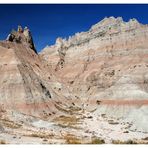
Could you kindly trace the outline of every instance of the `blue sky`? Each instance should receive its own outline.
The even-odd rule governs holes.
[[[148,24],[148,5],[144,4],[145,5],[133,4],[130,5],[128,4],[91,4],[43,4],[45,5],[35,4],[29,5],[25,4],[19,5],[13,4],[5,5],[0,3],[0,40],[4,40],[11,30],[12,28],[17,29],[18,24],[24,26],[22,27],[28,26],[32,33],[37,50],[39,51],[45,47],[46,45],[50,45],[54,44],[57,37],[67,37],[77,32],[86,31],[94,24],[101,20],[105,17],[113,16],[115,17],[122,16],[125,21],[127,21],[131,18],[136,18],[140,22],[144,24]]]

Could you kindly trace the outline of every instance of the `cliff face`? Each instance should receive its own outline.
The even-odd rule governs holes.
[[[148,119],[148,61],[147,57],[148,51],[148,26],[140,24],[136,19],[132,19],[128,22],[124,22],[121,18],[110,17],[105,19],[93,26],[86,32],[78,33],[66,40],[67,39],[57,38],[55,45],[45,48],[41,53],[37,54],[29,28],[22,29],[19,25],[18,31],[12,31],[5,41],[0,41],[0,121],[0,137],[7,138],[10,143],[22,143],[23,140],[28,144],[28,139],[32,143],[43,143],[71,143],[71,140],[79,140],[75,143],[93,143],[93,138],[99,137],[104,139],[106,143],[113,143],[113,140],[118,140],[125,141],[130,139],[147,143],[148,131],[147,123]],[[14,142],[14,133],[16,136],[16,141]]]
[[[52,68],[62,80],[73,86],[78,85],[79,89],[83,85],[81,89],[86,92],[90,92],[92,88],[98,91],[109,89],[111,86],[120,85],[121,81],[125,81],[129,82],[129,79],[134,79],[134,77],[138,78],[135,83],[139,84],[141,86],[142,81],[145,81],[144,85],[146,85],[147,74],[147,58],[146,58],[148,43],[147,44],[148,34],[148,29],[147,25],[141,25],[136,19],[132,19],[128,22],[123,22],[122,18],[117,18],[109,17],[111,18],[106,18],[97,24],[91,27],[91,29],[87,32],[78,33],[67,40],[58,38],[55,45],[44,49],[41,54],[52,67]],[[117,98],[123,98],[127,95],[122,95]],[[111,96],[107,97],[107,93],[104,98],[112,98]],[[131,97],[134,98],[138,98],[137,94],[136,96]],[[130,85],[134,85],[131,81]],[[146,92],[145,87],[142,87]],[[120,89],[121,93],[123,91]]]
[[[55,73],[61,82],[68,86],[71,92],[74,96],[82,101],[86,110],[97,109],[98,112],[108,114],[109,116],[113,116],[125,118],[128,120],[134,121],[136,126],[148,132],[148,128],[145,127],[146,122],[148,119],[146,115],[148,112],[147,104],[148,106],[148,62],[147,58],[148,50],[148,26],[140,24],[136,19],[132,19],[128,22],[124,22],[120,17],[117,18],[111,17],[104,19],[100,22],[90,28],[88,32],[77,33],[73,36],[68,39],[64,39],[58,38],[55,45],[45,48],[40,54],[48,63],[50,67]],[[140,123],[136,120],[142,120]],[[141,115],[143,115],[143,119],[141,119]],[[136,112],[139,112],[136,116]]]
[[[92,51],[92,50],[100,48],[101,48],[103,52],[106,48],[107,49],[113,48],[113,46],[117,48],[117,46],[115,43],[116,39],[117,41],[119,36],[120,37],[119,41],[125,40],[125,43],[122,43],[121,47],[122,45],[122,47],[127,45],[128,47],[128,43],[127,41],[129,36],[134,38],[139,34],[137,28],[139,28],[141,32],[141,34],[144,30],[142,32],[143,25],[139,24],[137,20],[133,19],[132,19],[128,22],[123,22],[122,18],[118,18],[110,17],[111,18],[106,18],[104,19],[100,22],[95,25],[92,26],[89,31],[80,33],[76,33],[74,36],[70,37],[66,40],[67,39],[58,38],[55,45],[45,48],[41,53],[46,58],[53,53],[53,57],[55,54],[55,58],[56,58],[56,55],[58,55],[58,58],[63,59],[70,56],[71,57],[78,55],[88,49]],[[56,59],[54,59],[52,60],[54,61],[53,63],[57,64],[57,63]],[[48,61],[48,62],[52,62],[52,61],[51,57]],[[120,45],[121,43],[121,42],[117,44]],[[83,60],[85,58],[84,56]],[[104,50],[102,49],[105,48]],[[63,54],[63,58],[62,56]]]
[[[54,87],[58,85],[62,93],[66,92],[66,88],[61,84],[59,83],[57,79],[52,72],[39,56],[34,48],[33,40],[30,42],[32,37],[26,38],[22,31],[18,30],[19,31],[13,31],[8,37],[6,41],[1,41],[0,44],[0,74],[1,72],[0,79],[0,110],[8,110],[15,111],[23,113],[30,115],[43,117],[47,118],[50,117],[58,112],[58,110],[55,106],[56,102],[59,98],[63,100],[66,98],[61,94],[59,96],[57,90],[54,90]],[[65,105],[69,101],[64,101]],[[10,36],[14,37],[12,40]]]
[[[0,59],[1,67],[0,65],[1,75],[0,80],[1,84],[0,89],[1,94],[0,92],[1,107],[5,109],[11,109],[28,113],[34,112],[34,113],[38,110],[37,106],[38,102],[45,100],[43,99],[47,100],[51,98],[51,95],[49,91],[45,86],[44,82],[42,81],[40,77],[41,72],[40,74],[41,69],[40,68],[41,64],[39,59],[37,55],[32,50],[27,48],[21,44],[14,43],[3,41],[5,42],[0,42],[0,54],[2,58]]]

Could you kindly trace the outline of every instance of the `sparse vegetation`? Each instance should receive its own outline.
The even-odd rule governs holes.
[[[144,137],[146,138],[143,138],[143,140],[148,140],[148,137]]]
[[[0,144],[7,144],[5,140],[0,140]]]
[[[122,133],[129,133],[129,131],[125,131]]]
[[[118,124],[120,123],[113,120],[108,120],[108,123],[111,124]]]
[[[45,134],[39,133],[34,133],[30,135],[33,137],[46,138],[50,136]]]
[[[96,102],[99,106],[101,102],[102,101],[98,100]]]
[[[66,134],[64,137],[65,141],[66,139],[66,144],[105,144],[105,141],[102,139],[98,137],[92,137],[90,142],[87,142],[85,138],[85,140],[78,137],[72,134]]]
[[[1,119],[0,122],[3,126],[10,128],[19,128],[23,125],[13,122],[15,121],[11,121],[7,119]]]
[[[66,142],[66,144],[81,144],[81,140],[77,137],[74,135],[70,134],[66,134],[64,137],[64,138]]]
[[[61,115],[63,116],[60,116],[56,118],[55,117],[55,121],[61,121],[67,123],[77,123],[79,120],[79,118],[77,118],[74,116],[67,116]]]
[[[68,127],[72,128],[79,129],[76,125],[78,125],[80,122],[80,118],[78,118],[75,116],[58,116],[60,117],[56,117],[54,120],[58,125],[59,126],[63,127],[64,128]]]
[[[34,132],[28,135],[24,135],[26,136],[35,137],[42,138],[46,138],[44,139],[49,138],[50,138],[54,136],[55,135],[43,132]]]
[[[133,140],[122,141],[118,140],[113,140],[112,143],[115,144],[139,144]]]
[[[105,118],[106,116],[106,114],[101,114],[101,117]]]
[[[105,144],[105,141],[102,139],[98,137],[92,137],[91,140],[92,141],[88,144]]]

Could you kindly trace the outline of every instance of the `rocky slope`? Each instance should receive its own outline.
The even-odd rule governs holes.
[[[28,42],[24,33],[25,32],[20,31],[13,31],[8,37],[6,41],[0,41],[0,70],[1,74],[0,81],[0,106],[2,110],[12,110],[18,112],[24,113],[28,115],[38,116],[48,118],[53,115],[55,115],[58,110],[56,109],[55,105],[59,100],[59,98],[63,100],[65,99],[65,104],[66,106],[67,99],[61,94],[59,95],[54,88],[58,84],[60,87],[61,91],[66,92],[66,88],[61,85],[48,67],[41,59],[36,52],[33,42]],[[13,41],[11,37],[13,33]],[[32,38],[31,36],[28,38]]]
[[[0,143],[26,144],[29,143],[33,144],[42,143],[50,144],[51,143],[84,144],[119,143],[125,143],[129,144],[136,143],[148,143],[148,128],[147,124],[148,120],[148,95],[147,91],[148,67],[147,55],[148,49],[148,26],[140,24],[136,19],[132,19],[128,22],[124,22],[121,18],[106,18],[94,25],[86,32],[78,33],[66,40],[67,39],[57,38],[55,45],[47,47],[38,54],[36,50],[30,30],[26,27],[23,29],[20,25],[17,31],[13,30],[4,41],[0,41],[0,122]]]
[[[124,22],[121,17],[116,18],[110,17],[106,18],[94,25],[86,32],[77,33],[73,36],[67,39],[58,38],[55,45],[45,48],[40,54],[48,63],[55,74],[60,80],[62,84],[63,83],[69,87],[70,91],[74,94],[75,98],[82,100],[84,108],[89,111],[94,110],[100,114],[106,114],[111,117],[123,118],[123,119],[134,123],[134,129],[141,131],[148,132],[148,126],[146,126],[148,119],[148,88],[148,62],[147,58],[148,50],[148,26],[139,23],[136,19],[132,19],[127,22]]]

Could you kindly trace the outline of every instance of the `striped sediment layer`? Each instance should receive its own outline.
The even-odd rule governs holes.
[[[95,109],[100,113],[104,113],[110,116],[114,116],[125,119],[135,122],[136,128],[144,131],[148,131],[148,127],[145,125],[148,120],[147,115],[148,110],[147,106],[148,102],[148,61],[147,57],[148,53],[148,26],[139,23],[136,19],[132,19],[127,22],[124,22],[121,17],[116,18],[112,17],[104,19],[98,23],[92,26],[87,32],[77,33],[73,36],[68,38],[67,40],[65,39],[58,38],[55,45],[45,48],[40,54],[47,62],[55,73],[55,75],[59,78],[60,82],[65,84],[69,87],[70,91],[76,99],[79,99],[83,102],[86,109],[91,110]],[[99,104],[96,104],[98,100]],[[141,124],[139,122],[141,119]]]

